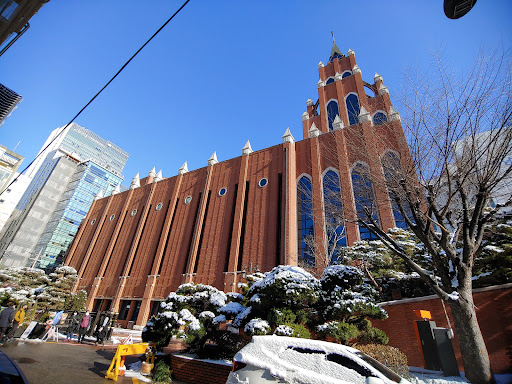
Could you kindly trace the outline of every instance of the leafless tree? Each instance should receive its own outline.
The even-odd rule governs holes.
[[[316,275],[321,275],[325,267],[330,265],[342,258],[342,250],[346,243],[346,239],[345,216],[342,207],[342,202],[340,194],[341,189],[340,184],[339,175],[333,171],[325,173],[323,180],[323,184],[322,209],[313,210],[313,193],[311,189],[299,183],[298,187],[299,193],[299,204],[305,207],[309,207],[309,211],[305,214],[310,216],[311,223],[323,223],[321,237],[312,230],[304,238],[304,252],[307,257],[299,259],[299,265]]]
[[[489,357],[478,323],[472,293],[472,271],[475,259],[480,252],[485,225],[502,209],[512,204],[509,186],[512,175],[512,96],[510,55],[498,50],[489,54],[481,52],[470,71],[457,76],[437,54],[435,58],[435,67],[428,73],[406,73],[405,93],[397,107],[402,114],[402,124],[409,145],[412,162],[394,158],[383,159],[383,171],[385,182],[392,204],[431,255],[431,265],[424,269],[410,258],[400,244],[394,241],[372,214],[358,215],[358,222],[374,233],[414,271],[418,274],[451,309],[460,346],[466,377],[473,383],[489,383],[492,379]]]

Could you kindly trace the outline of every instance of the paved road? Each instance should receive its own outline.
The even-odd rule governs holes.
[[[112,346],[98,347],[91,345],[83,345],[72,343],[49,343],[19,342],[15,341],[10,343],[4,343],[0,350],[16,362],[23,372],[30,384],[46,384],[95,383],[110,384],[115,382],[105,379],[104,377],[115,353],[116,348]],[[124,384],[143,383],[133,378],[120,376],[117,383]],[[128,365],[137,361],[137,357],[127,356],[126,361]],[[172,381],[178,384],[180,382]]]

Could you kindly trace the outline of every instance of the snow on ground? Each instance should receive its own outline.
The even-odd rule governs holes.
[[[128,377],[135,378],[140,381],[145,382],[151,383],[152,381],[149,377],[145,376],[140,373],[142,368],[142,363],[143,362],[139,361],[137,362],[132,364],[128,366],[128,369],[126,369],[124,376]]]

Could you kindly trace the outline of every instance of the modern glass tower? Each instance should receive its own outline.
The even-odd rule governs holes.
[[[98,194],[109,195],[116,187],[119,191],[123,179],[122,172],[128,158],[129,154],[111,142],[102,138],[93,132],[74,123],[65,128],[59,128],[53,131],[40,151],[40,155],[27,171],[27,175],[32,179],[7,224],[9,228],[0,234],[0,263],[9,266],[37,266],[43,268],[49,268],[60,263],[75,235],[81,222],[86,215],[94,199]],[[65,174],[60,168],[65,165],[58,159],[67,158],[67,169]],[[61,166],[55,167],[58,162]]]
[[[122,182],[122,178],[105,169],[91,160],[84,163],[78,164],[77,168],[50,219],[34,250],[39,268],[47,268],[55,264],[60,264],[67,250],[78,230],[80,224],[85,217],[95,197],[102,192],[108,195]]]

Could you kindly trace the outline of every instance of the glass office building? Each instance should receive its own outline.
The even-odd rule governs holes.
[[[96,195],[101,191],[106,192],[106,196],[110,194],[114,188],[122,182],[122,178],[105,169],[91,160],[87,162],[79,164],[75,173],[69,183],[49,221],[47,226],[40,239],[34,251],[38,258],[37,266],[41,268],[46,268],[56,263],[60,263],[78,230],[80,224],[85,217]]]
[[[78,230],[79,225],[86,215],[96,195],[102,190],[106,197],[123,181],[122,171],[128,159],[129,154],[111,142],[102,138],[95,133],[72,122],[68,127],[55,129],[50,135],[43,146],[38,157],[27,171],[27,176],[32,180],[17,205],[8,222],[9,229],[0,235],[0,264],[17,266],[35,266],[43,268],[49,268],[60,263]],[[33,228],[37,219],[37,231]],[[64,164],[63,158],[70,160]],[[26,242],[28,235],[31,240]]]

